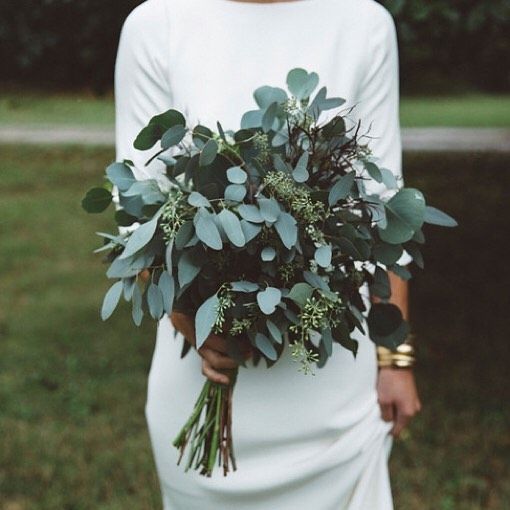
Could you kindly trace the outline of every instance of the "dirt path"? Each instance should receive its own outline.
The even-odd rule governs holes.
[[[502,128],[403,128],[402,135],[404,150],[409,151],[487,151],[510,152],[510,129]],[[16,126],[0,125],[0,143],[9,144],[14,144],[18,143],[54,145],[70,144],[110,146],[114,146],[114,131],[112,127],[90,127],[53,125],[31,126]]]

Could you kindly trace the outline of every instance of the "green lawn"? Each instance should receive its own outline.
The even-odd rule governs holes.
[[[138,330],[122,310],[105,324],[98,319],[101,296],[108,286],[99,257],[90,252],[99,243],[94,231],[111,228],[110,221],[81,212],[79,202],[85,190],[100,181],[103,168],[114,157],[111,149],[20,148],[1,146],[2,170],[0,185],[0,284],[0,428],[3,437],[0,452],[0,508],[7,510],[92,510],[159,509],[159,491],[143,414],[147,375],[153,347],[154,327],[148,323]],[[508,202],[506,195],[510,182],[508,155],[406,156],[406,182],[424,189],[433,202],[457,217],[461,226],[454,231],[428,229],[427,272],[419,273],[413,283],[412,318],[421,343],[418,376],[425,409],[411,428],[411,438],[396,443],[391,464],[397,510],[502,510],[510,507],[510,443],[508,433],[510,422],[508,374],[508,279],[503,247],[507,236]]]
[[[71,124],[108,126],[114,123],[114,110],[112,97],[98,98],[83,95],[69,94],[56,95],[33,92],[14,93],[4,91],[0,96],[0,124],[28,125],[55,124]],[[415,98],[404,97],[401,102],[401,119],[403,127],[443,126],[486,127],[510,127],[510,96],[470,95],[472,96]]]

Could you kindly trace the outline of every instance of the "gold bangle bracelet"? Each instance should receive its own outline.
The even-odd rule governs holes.
[[[382,346],[376,346],[378,367],[406,368],[410,368],[414,366],[416,361],[414,347],[414,342],[415,334],[409,334],[405,341],[394,350],[391,350]]]

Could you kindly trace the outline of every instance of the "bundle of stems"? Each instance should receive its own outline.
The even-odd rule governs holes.
[[[231,382],[227,385],[215,383],[207,379],[197,400],[190,417],[173,442],[173,445],[181,451],[177,464],[179,465],[187,447],[189,451],[185,471],[191,468],[196,470],[200,469],[200,474],[210,477],[217,459],[219,466],[223,466],[224,477],[229,471],[229,462],[231,462],[233,470],[237,470],[234,452],[232,434],[232,396],[239,368],[224,370]]]

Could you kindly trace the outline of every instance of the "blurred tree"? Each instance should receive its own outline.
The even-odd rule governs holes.
[[[1,0],[0,5],[0,41],[1,81],[27,82],[36,85],[48,85],[77,88],[90,86],[97,93],[103,92],[111,87],[113,76],[113,67],[121,25],[128,13],[143,0],[103,1],[99,0]]]
[[[0,5],[0,48],[1,70],[0,81],[75,88],[90,87],[99,92],[111,89],[114,61],[120,28],[125,17],[141,0],[105,1],[99,0],[1,0]],[[391,11],[396,20],[399,33],[403,83],[402,91],[436,92],[444,90],[451,91],[453,86],[490,91],[510,91],[510,0],[378,0]]]
[[[403,89],[419,92],[449,90],[453,85],[489,91],[510,91],[510,0],[379,0],[393,15],[398,27],[403,83]]]

